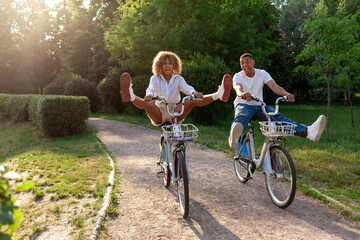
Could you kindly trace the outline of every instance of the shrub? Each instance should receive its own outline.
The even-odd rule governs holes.
[[[77,77],[77,76],[70,72],[60,72],[56,77],[54,81],[50,83],[45,87],[44,94],[49,95],[63,95],[64,91],[64,86],[67,81],[73,78]]]
[[[18,95],[4,94],[0,94],[0,121],[7,121],[12,120],[10,121],[16,122],[27,121],[29,118],[28,108],[29,104],[31,98],[37,95]]]
[[[89,98],[90,102],[90,110],[93,112],[97,112],[101,104],[100,100],[100,96],[95,83],[91,83],[83,78],[79,75],[69,72],[60,72],[57,76],[53,82],[46,86],[44,94],[67,95],[72,96],[85,96]]]
[[[100,97],[104,106],[109,106],[115,108],[118,113],[123,113],[125,109],[125,107],[122,101],[120,90],[120,84],[119,82],[121,73],[116,69],[113,69],[112,71],[107,74],[106,78],[105,78],[100,82],[98,86],[98,90],[100,94]]]
[[[11,112],[10,114],[11,108],[11,95],[9,94],[0,94],[0,121],[6,121],[10,120],[11,116]]]
[[[84,129],[85,125],[85,121],[89,115],[89,102],[88,98],[84,97],[60,96],[48,95],[44,95],[31,99],[29,106],[29,113],[31,122],[39,128],[46,136],[53,137],[72,135],[77,133]]]
[[[204,95],[216,92],[221,83],[224,74],[231,74],[230,70],[223,61],[223,60],[218,57],[212,57],[208,55],[195,54],[188,60],[184,61],[182,75],[188,84],[194,87],[198,92],[202,92]],[[228,103],[224,103],[219,100],[203,107],[195,107],[190,114],[191,118],[196,122],[202,124],[214,124],[217,120],[221,120],[232,114],[233,114],[233,105],[231,101],[236,96],[232,94]]]
[[[89,98],[90,102],[90,111],[95,112],[99,109],[100,105],[100,99],[98,91],[94,83],[91,83],[77,75],[76,74],[77,77],[71,79],[65,83],[64,88],[64,95],[77,96],[86,96]]]
[[[29,120],[29,103],[34,96],[37,96],[35,95],[16,95],[11,98],[11,108],[10,112],[11,120],[14,122],[20,122]]]

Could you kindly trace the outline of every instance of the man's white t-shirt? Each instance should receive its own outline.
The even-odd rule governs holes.
[[[235,86],[235,84],[241,84],[243,88],[243,92],[249,92],[250,94],[260,98],[263,100],[263,87],[268,81],[273,80],[269,73],[264,70],[259,69],[255,69],[255,75],[252,77],[248,77],[243,70],[235,74],[233,78],[233,86]],[[262,103],[253,101],[247,102],[246,100],[242,99],[238,96],[237,96],[234,101],[234,108],[239,103],[251,105],[259,105]]]

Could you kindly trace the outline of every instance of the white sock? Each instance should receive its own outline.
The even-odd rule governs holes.
[[[136,97],[134,93],[133,92],[132,83],[129,89],[130,97],[130,101],[134,101]]]
[[[212,94],[211,95],[213,99],[214,100],[218,100],[219,99],[218,92],[216,92]]]

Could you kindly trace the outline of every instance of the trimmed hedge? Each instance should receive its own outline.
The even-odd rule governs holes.
[[[29,115],[28,108],[30,100],[37,95],[18,95],[4,94],[0,94],[0,121],[6,121],[10,120],[14,122],[20,122],[29,120]]]
[[[11,121],[16,122],[29,120],[42,131],[44,135],[51,137],[56,137],[76,134],[85,128],[85,121],[89,116],[89,101],[87,97],[83,97],[52,95],[20,95],[0,94],[0,121]]]

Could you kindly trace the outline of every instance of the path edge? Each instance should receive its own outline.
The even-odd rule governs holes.
[[[99,139],[97,137],[95,138],[100,148],[107,156],[110,162],[110,166],[113,168],[111,169],[108,180],[109,187],[108,185],[107,189],[101,209],[100,209],[96,218],[96,223],[94,228],[90,237],[91,240],[97,240],[99,236],[102,227],[102,222],[104,222],[107,213],[107,209],[110,205],[111,193],[114,187],[114,181],[115,171],[114,162],[110,155],[109,155],[107,151],[105,151],[100,143]]]

